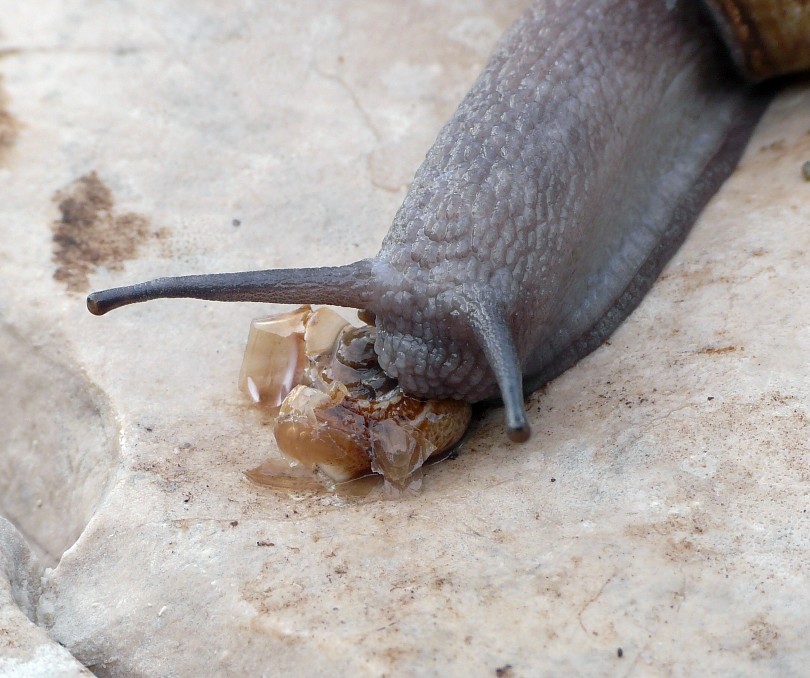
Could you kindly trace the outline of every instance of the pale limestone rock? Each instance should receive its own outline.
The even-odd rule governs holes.
[[[40,592],[41,566],[21,535],[6,519],[0,517],[0,676],[7,678],[38,678],[45,676],[56,678],[89,678],[92,674],[71,656],[68,651],[51,640],[43,629],[35,624],[37,603]]]
[[[582,674],[679,675],[799,675],[810,661],[805,622],[810,605],[808,487],[810,348],[807,306],[810,196],[798,170],[810,155],[810,91],[798,84],[775,101],[742,162],[644,304],[606,345],[529,402],[535,438],[521,448],[506,443],[498,410],[486,417],[458,459],[430,469],[421,494],[394,502],[350,503],[338,498],[277,495],[249,483],[242,474],[274,451],[272,437],[235,387],[249,320],[278,308],[171,300],[130,308],[101,319],[86,314],[81,296],[53,278],[51,223],[63,216],[51,197],[94,172],[115,203],[92,213],[117,225],[134,213],[150,225],[120,271],[109,260],[89,276],[97,288],[168,274],[281,266],[339,264],[374,254],[417,164],[522,2],[213,2],[102,3],[44,0],[3,7],[0,70],[18,135],[0,158],[5,197],[0,242],[0,342],[11,351],[2,363],[3,384],[13,384],[0,409],[0,512],[14,520],[48,565],[37,603],[37,622],[95,675],[494,675]],[[14,634],[40,633],[4,594],[0,608]],[[42,633],[31,657],[62,667]]]

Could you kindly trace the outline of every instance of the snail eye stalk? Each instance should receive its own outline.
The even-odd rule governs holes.
[[[129,286],[94,292],[87,296],[87,309],[95,315],[101,315],[125,305],[163,298],[191,298],[215,301],[247,301],[267,303],[304,304],[324,304],[365,309],[371,296],[371,260],[361,260],[352,264],[334,267],[270,270],[161,278]]]

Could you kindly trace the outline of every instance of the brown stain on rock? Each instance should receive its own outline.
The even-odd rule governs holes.
[[[3,79],[0,75],[0,163],[3,161],[8,150],[13,146],[19,132],[20,124],[16,118],[8,111],[9,97],[3,86]]]
[[[711,355],[716,355],[730,353],[735,352],[738,350],[742,351],[744,348],[739,348],[735,345],[719,346],[707,346],[702,348],[697,351],[698,354]]]
[[[166,233],[165,229],[153,231],[145,217],[131,212],[118,215],[114,213],[114,201],[111,193],[94,171],[77,179],[64,189],[56,192],[53,198],[62,216],[52,223],[53,237],[53,251],[52,260],[56,266],[53,275],[54,279],[65,283],[69,291],[82,292],[89,288],[88,275],[101,266],[113,271],[122,270],[124,261],[135,257],[143,243],[151,238],[162,238]]]

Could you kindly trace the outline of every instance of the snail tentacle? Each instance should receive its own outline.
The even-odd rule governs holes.
[[[268,303],[323,304],[365,309],[372,295],[371,260],[361,260],[344,266],[294,269],[277,269],[231,273],[181,276],[160,278],[129,286],[93,292],[87,298],[87,309],[96,316],[125,305],[161,298],[191,298],[215,301],[246,301]]]
[[[506,314],[503,304],[499,303],[494,294],[483,291],[478,297],[470,300],[467,309],[468,318],[474,334],[478,341],[496,378],[505,410],[505,420],[508,437],[514,442],[526,442],[532,434],[524,408],[521,364],[513,335],[508,323]]]

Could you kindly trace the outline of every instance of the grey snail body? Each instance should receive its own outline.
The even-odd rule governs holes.
[[[693,2],[665,0],[552,0],[534,3],[499,43],[489,63],[425,157],[377,257],[340,267],[262,271],[167,278],[90,294],[87,307],[96,315],[138,300],[173,297],[289,303],[323,303],[361,308],[376,319],[376,349],[381,367],[411,394],[429,398],[453,398],[475,402],[500,396],[505,404],[507,431],[518,442],[530,436],[522,396],[557,375],[598,346],[639,303],[708,200],[734,168],[770,97],[737,75],[708,15]]]

